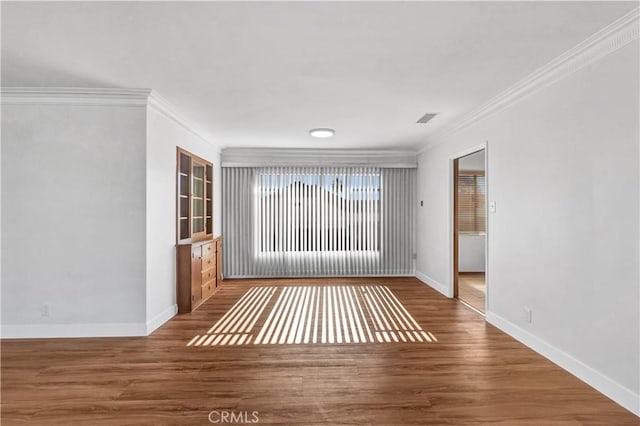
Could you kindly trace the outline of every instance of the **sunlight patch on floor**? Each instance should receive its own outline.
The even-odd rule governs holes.
[[[211,327],[206,334],[194,336],[186,346],[208,346],[298,344],[423,343],[438,342],[435,336],[420,326],[387,286],[288,286],[284,287],[254,287],[247,291],[230,310]]]

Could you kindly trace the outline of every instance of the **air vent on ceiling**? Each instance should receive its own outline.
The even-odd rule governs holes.
[[[427,113],[423,115],[416,123],[423,124],[425,124],[435,117],[438,114],[436,113]]]

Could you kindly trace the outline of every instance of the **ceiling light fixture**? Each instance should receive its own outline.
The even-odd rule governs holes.
[[[310,135],[317,138],[326,138],[334,136],[335,132],[335,130],[334,129],[326,128],[316,128],[309,131]]]

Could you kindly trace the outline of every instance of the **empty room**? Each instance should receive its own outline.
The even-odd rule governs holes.
[[[238,424],[517,425],[639,425],[640,421],[640,12],[638,1],[245,2],[187,1],[39,2],[1,1],[1,121],[0,420],[1,424],[172,425]]]

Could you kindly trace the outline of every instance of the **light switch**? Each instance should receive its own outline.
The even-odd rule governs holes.
[[[489,204],[489,210],[491,213],[495,213],[496,211],[496,202],[494,201],[490,201]]]

